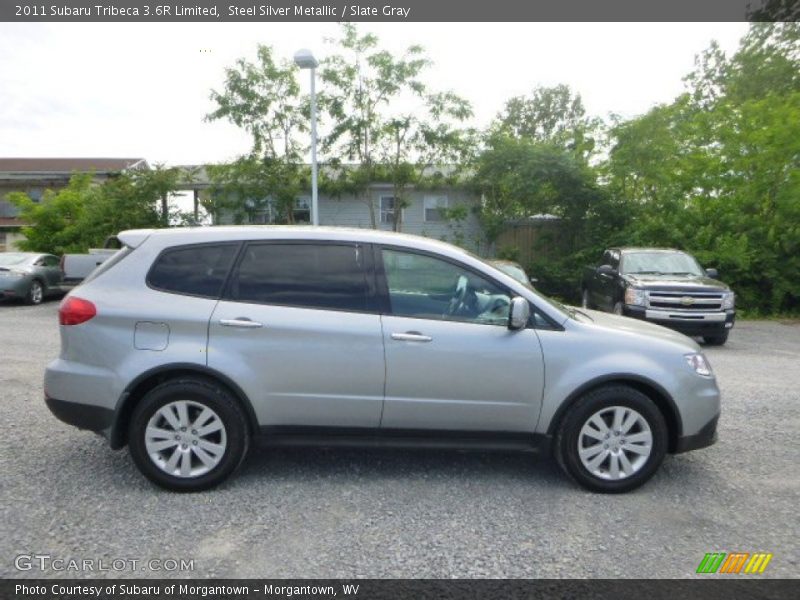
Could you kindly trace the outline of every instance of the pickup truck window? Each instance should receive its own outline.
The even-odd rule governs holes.
[[[634,253],[626,253],[622,262],[622,273],[627,274],[657,274],[690,275],[703,276],[704,272],[694,258],[682,252],[636,252]]]

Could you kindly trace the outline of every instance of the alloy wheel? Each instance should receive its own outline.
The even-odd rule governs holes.
[[[34,304],[38,304],[42,302],[43,298],[43,289],[41,284],[37,281],[33,281],[31,285],[30,294],[30,301]]]
[[[596,477],[606,480],[620,480],[628,478],[642,469],[650,456],[653,448],[653,435],[647,420],[637,411],[625,406],[610,406],[602,409],[593,414],[584,424],[578,436],[578,453],[583,467]]]
[[[224,457],[227,446],[227,438],[225,426],[218,414],[209,407],[197,402],[188,400],[177,400],[164,405],[157,410],[150,419],[145,430],[145,446],[150,459],[163,471],[173,476],[184,478],[192,478],[202,476],[216,467]]]

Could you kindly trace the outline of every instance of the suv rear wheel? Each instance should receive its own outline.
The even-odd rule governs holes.
[[[199,491],[214,487],[229,477],[242,462],[249,444],[249,434],[245,416],[237,400],[225,389],[206,379],[174,379],[159,385],[146,394],[134,410],[129,427],[129,443],[131,455],[140,471],[154,483],[174,491]]]
[[[556,437],[556,456],[562,469],[584,487],[593,491],[608,493],[627,492],[640,486],[652,477],[660,465],[667,450],[667,427],[662,414],[650,398],[635,389],[622,385],[614,385],[593,390],[579,399],[562,421]]]

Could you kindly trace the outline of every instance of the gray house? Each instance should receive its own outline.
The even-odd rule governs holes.
[[[345,195],[336,198],[320,192],[318,200],[320,225],[362,228],[372,228],[371,210],[374,215],[376,227],[385,230],[394,230],[398,210],[402,210],[401,231],[451,242],[466,248],[480,255],[490,255],[493,250],[486,237],[474,210],[480,206],[480,198],[459,187],[445,186],[434,189],[406,189],[403,196],[408,205],[400,209],[396,205],[392,184],[376,182],[371,184],[363,195],[358,197]],[[251,224],[272,224],[277,222],[278,214],[269,198],[262,198],[253,203],[253,210],[249,211],[244,222]],[[194,189],[196,201],[214,193],[203,167],[185,166],[186,171],[193,173],[192,183],[183,188]],[[293,215],[295,223],[307,223],[311,221],[311,192],[297,198]],[[233,224],[241,221],[241,216],[223,213],[217,216],[213,224]],[[459,213],[459,218],[450,218],[455,213]]]

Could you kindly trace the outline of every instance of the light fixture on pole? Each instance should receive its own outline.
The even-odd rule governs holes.
[[[309,49],[301,49],[296,52],[294,56],[294,62],[301,69],[310,69],[310,89],[311,111],[311,159],[312,181],[312,200],[311,215],[312,225],[319,225],[318,200],[317,178],[318,174],[317,155],[317,116],[315,82],[315,71],[319,64]]]

